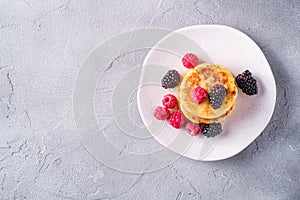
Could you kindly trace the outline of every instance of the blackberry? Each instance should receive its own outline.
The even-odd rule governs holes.
[[[167,89],[168,88],[175,88],[178,84],[180,81],[180,74],[175,70],[169,70],[166,75],[162,78],[161,83],[163,88]]]
[[[211,89],[209,96],[209,101],[211,105],[214,108],[212,109],[217,109],[221,107],[222,104],[225,97],[226,97],[227,91],[225,87],[221,85],[217,84],[215,84]]]
[[[202,129],[202,131],[203,135],[207,137],[207,138],[214,137],[218,135],[222,132],[222,125],[219,123],[213,123],[209,124],[205,124]]]
[[[238,74],[237,78],[236,76],[236,81],[237,85],[242,91],[244,93],[251,96],[252,95],[254,95],[258,93],[258,89],[257,82],[252,76],[252,73],[248,70],[247,70],[242,73],[243,74]]]

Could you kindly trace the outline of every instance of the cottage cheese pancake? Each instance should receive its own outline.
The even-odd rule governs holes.
[[[196,68],[191,69],[184,74],[180,83],[178,87],[178,97],[182,108],[188,113],[200,119],[213,119],[224,118],[230,114],[233,110],[237,96],[237,88],[235,84],[235,80],[231,73],[227,69],[215,64],[211,64],[205,63],[194,67]],[[220,108],[216,109],[213,109],[208,99],[199,104],[193,102],[191,95],[192,91],[195,87],[199,86],[206,90],[210,94],[210,90],[215,84],[219,84],[224,86],[227,90],[227,94]]]

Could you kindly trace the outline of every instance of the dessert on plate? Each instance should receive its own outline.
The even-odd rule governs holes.
[[[155,109],[154,113],[154,117],[159,120],[169,120],[170,125],[177,129],[184,127],[193,136],[197,135],[201,132],[205,137],[213,137],[222,133],[222,122],[234,111],[238,94],[238,87],[247,95],[256,95],[258,92],[257,82],[248,69],[235,77],[225,68],[217,64],[207,63],[203,63],[199,64],[199,59],[194,53],[187,53],[182,59],[182,63],[187,69],[182,75],[174,69],[167,72],[163,77],[161,83],[164,89],[176,88],[177,94],[166,94],[162,100],[163,107],[160,106]]]

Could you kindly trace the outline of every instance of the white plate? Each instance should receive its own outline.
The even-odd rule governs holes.
[[[138,105],[140,114],[144,123],[155,139],[168,148],[182,155],[196,160],[211,161],[225,159],[235,155],[244,149],[257,138],[267,125],[272,115],[274,109],[276,98],[276,87],[273,75],[267,60],[257,44],[246,35],[240,31],[230,27],[221,25],[199,25],[180,29],[169,34],[156,44],[150,51],[144,61],[138,93]],[[235,76],[247,69],[251,71],[258,82],[259,92],[257,96],[247,96],[239,90],[236,107],[234,111],[225,121],[223,125],[223,133],[218,137],[208,139],[203,136],[197,136],[195,137],[188,135],[184,129],[177,130],[173,128],[167,123],[161,121],[155,120],[152,114],[154,107],[161,104],[161,100],[164,94],[171,93],[176,93],[176,91],[163,89],[160,85],[161,78],[171,68],[176,69],[181,73],[186,70],[181,63],[181,57],[188,52],[194,52],[202,61],[220,64],[230,70]],[[188,139],[191,145],[187,146],[183,152],[181,145],[170,145],[174,140],[180,138],[186,144]]]

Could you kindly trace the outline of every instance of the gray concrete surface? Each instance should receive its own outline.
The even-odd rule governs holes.
[[[300,63],[300,0],[280,1],[227,1],[223,0],[187,1],[160,0],[154,1],[139,0],[127,1],[118,0],[114,1],[92,0],[87,1],[59,0],[1,0],[0,5],[0,181],[0,199],[162,199],[289,199],[293,200],[300,199],[300,135],[299,131],[300,105],[299,87]],[[198,162],[183,157],[163,169],[152,173],[134,174],[124,173],[108,168],[93,158],[81,143],[77,133],[72,113],[72,96],[74,81],[82,63],[92,50],[100,43],[111,36],[125,30],[150,26],[174,29],[191,25],[209,23],[230,25],[243,31],[253,38],[261,47],[271,65],[277,84],[277,104],[271,121],[262,134],[247,149],[230,159],[216,162]],[[120,69],[127,71],[141,63],[147,51],[143,51],[123,56],[112,63],[111,68],[101,80],[96,94],[108,99],[111,94],[110,84],[113,76],[120,74]],[[116,145],[129,151],[146,152],[161,147],[155,140],[139,141],[122,135],[113,127],[109,127],[106,132]],[[106,110],[99,101],[95,108],[99,110],[99,119],[112,119],[111,112]],[[132,118],[137,124],[141,124],[135,103],[132,103]]]

